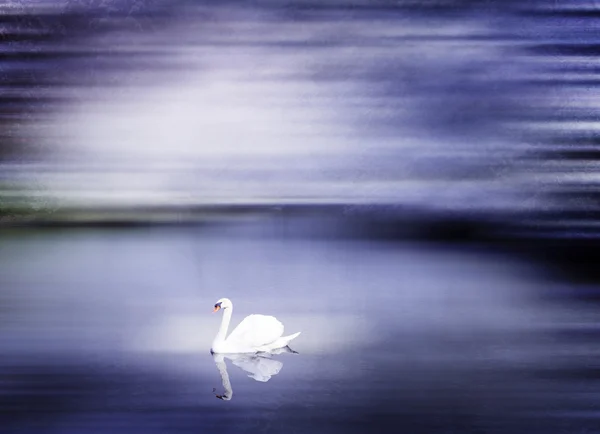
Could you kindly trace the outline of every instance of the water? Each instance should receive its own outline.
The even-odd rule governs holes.
[[[167,228],[52,230],[5,230],[0,242],[1,326],[0,421],[6,433],[196,432],[214,429],[227,432],[364,432],[391,427],[411,433],[533,433],[592,432],[597,426],[595,369],[598,352],[592,327],[598,316],[593,309],[547,296],[566,286],[548,282],[540,265],[518,261],[480,246],[461,246],[400,242],[396,244],[302,235],[293,221],[279,220],[234,225]],[[285,353],[258,360],[215,359],[208,351],[221,317],[210,312],[215,301],[227,295],[234,303],[233,326],[249,313],[273,314],[283,322],[287,333],[303,331],[291,346],[299,354]]]
[[[410,433],[598,433],[598,312],[592,301],[598,293],[593,241],[564,251],[555,238],[585,238],[597,233],[595,174],[596,2],[553,2],[405,2],[371,6],[359,0],[346,3],[272,2],[59,2],[45,1],[4,7],[2,65],[4,75],[1,219],[3,223],[20,220],[11,214],[28,207],[49,212],[60,222],[74,217],[58,205],[74,206],[80,218],[102,219],[103,207],[116,207],[142,221],[161,219],[137,207],[170,207],[171,216],[188,207],[229,205],[341,204],[352,214],[376,204],[406,210],[418,221],[446,218],[513,223],[516,235],[551,238],[535,247],[558,262],[554,268],[481,245],[429,243],[342,237],[336,223],[281,218],[236,225],[50,230],[2,228],[0,245],[0,428],[9,433],[195,433],[213,430],[237,432],[359,433],[388,429]],[[227,296],[235,302],[233,325],[252,312],[277,315],[289,332],[302,331],[291,347],[297,352],[247,360],[216,359],[208,352],[221,318],[209,312],[217,299]],[[558,273],[573,255],[596,278],[576,284]],[[571,295],[586,294],[585,304]]]

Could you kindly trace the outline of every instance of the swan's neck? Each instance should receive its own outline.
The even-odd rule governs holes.
[[[217,334],[214,340],[213,349],[215,344],[224,342],[227,334],[228,329],[232,314],[232,307],[228,307],[230,308],[224,309],[221,325]]]

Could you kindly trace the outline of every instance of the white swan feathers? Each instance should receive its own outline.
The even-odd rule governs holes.
[[[227,337],[227,332],[231,318],[233,309],[233,303],[227,298],[220,298],[214,306],[213,312],[223,310],[223,316],[220,328],[212,344],[211,352],[219,354],[232,353],[248,353],[267,352],[282,348],[287,346],[289,342],[298,336],[300,332],[295,333],[287,336],[283,336],[284,328],[283,324],[273,316],[268,316],[255,314],[247,316]]]

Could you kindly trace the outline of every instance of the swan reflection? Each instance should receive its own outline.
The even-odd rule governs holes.
[[[224,392],[220,395],[216,395],[217,398],[224,400],[231,400],[233,392],[227,369],[226,359],[230,360],[233,364],[248,373],[248,377],[260,382],[266,382],[273,376],[278,374],[284,364],[279,360],[273,359],[272,356],[284,353],[297,353],[288,347],[284,347],[270,352],[251,354],[213,354],[213,359],[221,376]]]

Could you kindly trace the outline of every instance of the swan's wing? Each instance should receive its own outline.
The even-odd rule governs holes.
[[[246,372],[250,374],[249,376],[257,381],[264,382],[268,381],[272,376],[278,374],[282,367],[282,362],[272,359],[259,356],[247,356],[234,359],[232,359],[232,363]]]
[[[282,323],[274,317],[254,314],[246,317],[231,333],[227,338],[227,341],[240,347],[249,348],[257,348],[275,341],[283,335],[284,327]]]

